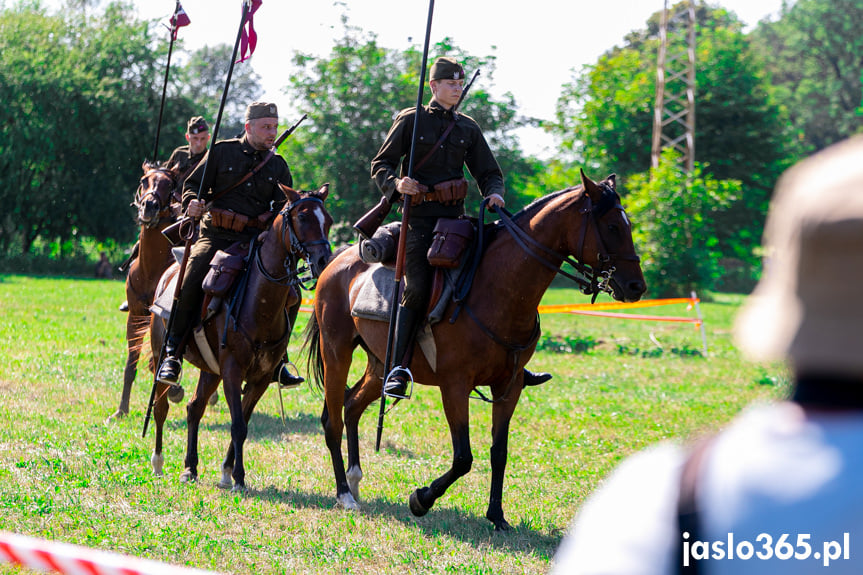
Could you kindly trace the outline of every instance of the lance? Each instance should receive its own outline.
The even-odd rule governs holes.
[[[155,365],[153,383],[142,432],[142,437],[146,436],[149,421],[153,408],[158,380],[158,371],[165,354],[167,335],[170,331],[174,322],[176,305],[177,305],[194,234],[195,223],[189,226],[184,238],[185,242],[183,256],[180,265],[172,302],[171,309],[160,351],[158,361]],[[229,88],[242,34],[250,9],[251,0],[243,0],[243,6],[241,20],[226,77],[211,141],[210,148],[216,142]],[[207,179],[209,164],[209,148],[204,157],[204,163],[201,181],[195,198],[200,200],[203,192],[204,183]]]
[[[177,28],[176,17],[179,11],[180,5],[180,0],[177,0],[174,13],[171,22],[171,30],[169,47],[163,85],[155,139],[152,157],[154,162],[158,157],[158,146],[160,137],[160,133],[166,97],[166,92],[170,69],[172,52]]]
[[[411,198],[403,199],[402,224],[397,251],[393,295],[392,295],[385,360],[384,365],[385,369],[384,374],[385,378],[382,384],[375,450],[377,452],[380,448],[386,405],[386,396],[384,392],[386,377],[395,361],[392,357],[396,320],[401,279],[404,271],[406,240],[411,204]],[[412,142],[408,158],[407,177],[412,178],[413,174],[414,154],[418,138],[418,123],[423,100],[423,94],[434,6],[434,0],[429,0],[429,5],[426,30],[413,127]]]

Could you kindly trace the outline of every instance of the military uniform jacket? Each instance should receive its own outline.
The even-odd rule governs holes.
[[[191,173],[191,169],[198,165],[206,153],[206,149],[198,154],[191,155],[189,145],[185,145],[177,148],[173,151],[166,164],[167,169],[175,170],[179,178],[177,185],[178,192],[177,193],[178,199],[182,193],[184,182],[184,176],[187,177]]]
[[[413,178],[431,189],[435,184],[449,180],[463,178],[465,166],[476,181],[484,198],[495,193],[504,196],[503,174],[478,125],[471,117],[456,112],[456,124],[441,146],[424,164],[414,171]],[[407,173],[415,114],[415,108],[408,108],[399,113],[384,142],[371,164],[371,175],[384,196],[392,203],[399,202],[399,194],[396,189],[396,180]],[[418,125],[417,149],[414,154],[414,164],[419,163],[437,142],[452,120],[454,114],[433,100],[430,104],[422,107]],[[455,217],[465,212],[463,201],[454,206],[445,206],[439,202],[427,201],[411,208],[411,213],[416,216]]]
[[[220,193],[234,185],[263,160],[268,151],[258,151],[248,143],[244,134],[243,138],[220,141],[211,146],[208,159],[202,160],[184,182],[183,205],[184,211],[192,199],[196,198],[199,188],[203,190],[201,197],[202,201],[212,202],[211,208],[230,210],[248,217],[254,218],[285,202],[285,196],[277,184],[292,186],[292,178],[287,162],[277,153],[267,162],[259,172],[237,187],[218,197]],[[201,221],[201,234],[227,238],[235,237],[239,239],[256,234],[254,229],[239,234],[212,225],[212,217],[208,212]],[[207,178],[202,182],[206,166]]]

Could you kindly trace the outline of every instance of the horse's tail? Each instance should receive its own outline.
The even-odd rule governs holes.
[[[319,390],[323,391],[324,373],[324,369],[323,360],[320,349],[320,338],[321,330],[315,313],[313,311],[305,329],[304,336],[303,350],[308,349],[307,364],[307,373],[311,374],[315,384]]]

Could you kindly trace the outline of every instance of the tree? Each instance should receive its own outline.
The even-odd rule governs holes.
[[[791,143],[783,111],[771,98],[762,63],[735,17],[723,9],[708,7],[702,1],[697,9],[695,158],[705,172],[720,180],[740,180],[748,192],[722,211],[710,213],[719,248],[726,257],[745,262],[751,274],[760,263],[753,249],[761,236],[768,202],[778,176],[796,157],[797,151]],[[586,66],[564,90],[558,104],[558,133],[575,160],[600,173],[615,172],[624,175],[621,188],[624,195],[635,187],[625,176],[647,170],[650,160],[658,44],[658,13],[649,20],[647,31],[634,32],[627,36],[627,45],[604,54],[595,65]]]
[[[178,79],[191,98],[197,115],[206,116],[212,124],[216,119],[232,54],[233,46],[226,44],[220,44],[213,47],[205,46],[192,53],[187,63],[179,70]],[[245,110],[248,104],[257,99],[262,92],[261,79],[247,62],[234,65],[231,81],[220,128],[220,137],[233,137],[243,131]]]
[[[860,24],[863,20],[863,0],[797,0],[790,9],[786,9],[778,21],[761,23],[753,33],[753,42],[766,63],[777,101],[781,102],[787,110],[798,138],[803,144],[807,152],[817,151],[852,135],[863,132],[863,117],[858,110],[863,99],[863,36],[860,32]]]
[[[28,253],[36,238],[62,243],[85,236],[131,240],[135,232],[129,205],[141,172],[141,162],[149,156],[161,92],[154,89],[162,75],[157,54],[165,54],[161,45],[154,51],[149,24],[133,18],[131,5],[111,2],[100,15],[85,14],[86,1],[79,12],[70,10],[52,16],[36,4],[0,11],[0,96],[4,104],[0,109],[0,200],[5,208],[0,220],[0,253]]]
[[[722,271],[719,264],[722,254],[717,236],[715,214],[731,205],[741,195],[741,182],[734,180],[716,180],[697,161],[691,174],[685,172],[676,151],[668,149],[663,151],[659,166],[649,172],[631,176],[632,191],[628,198],[628,212],[634,224],[633,238],[642,261],[642,267],[649,293],[654,297],[688,296],[691,291],[702,292],[713,288]]]

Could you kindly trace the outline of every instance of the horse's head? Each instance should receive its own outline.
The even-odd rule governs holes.
[[[149,227],[153,227],[164,217],[171,213],[171,205],[173,192],[176,180],[176,174],[172,171],[162,167],[158,164],[145,162],[142,166],[144,174],[141,179],[132,205],[136,207],[138,211],[137,217],[139,224]]]
[[[322,185],[318,190],[311,192],[300,192],[286,186],[279,184],[288,201],[280,213],[283,220],[282,239],[285,249],[306,261],[312,278],[317,278],[326,266],[332,254],[328,235],[334,220],[325,208],[324,202],[328,194],[329,184]]]
[[[587,228],[580,231],[580,241],[572,245],[580,245],[581,254],[575,254],[583,263],[593,268],[599,276],[600,289],[610,290],[614,300],[630,302],[638,301],[646,290],[646,286],[640,263],[633,244],[631,224],[621,204],[620,198],[616,191],[615,178],[614,174],[599,182],[594,182],[581,171],[581,176],[584,193],[589,199],[589,211],[586,223]],[[584,233],[592,226],[597,233]]]

